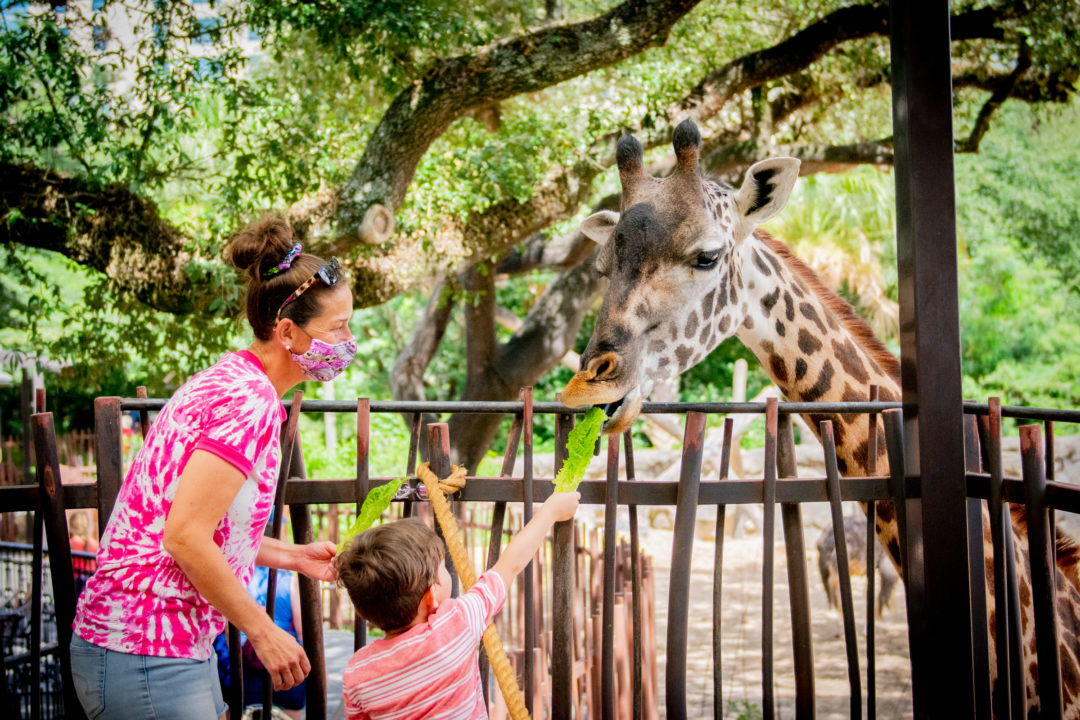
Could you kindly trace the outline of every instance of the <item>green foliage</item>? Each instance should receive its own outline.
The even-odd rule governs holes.
[[[726,712],[734,714],[735,720],[759,720],[763,717],[761,712],[757,705],[745,700],[729,700],[726,707]]]
[[[555,492],[574,492],[581,481],[590,462],[606,416],[603,408],[593,407],[586,412],[581,422],[570,431],[567,442],[567,457],[554,480]]]
[[[374,524],[389,507],[396,493],[404,482],[404,478],[398,478],[371,489],[367,494],[356,518],[350,527],[342,534],[338,547],[338,553],[342,552],[357,535],[373,526]]]

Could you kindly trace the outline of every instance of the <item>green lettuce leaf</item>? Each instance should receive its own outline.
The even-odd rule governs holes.
[[[355,536],[371,527],[389,506],[398,490],[404,482],[404,478],[389,481],[383,485],[375,487],[368,492],[363,502],[359,513],[353,523],[342,536],[338,548],[339,553],[344,551]]]
[[[606,416],[603,408],[595,407],[585,413],[583,420],[570,431],[568,439],[568,456],[555,479],[555,492],[574,492],[583,478],[592,456]]]

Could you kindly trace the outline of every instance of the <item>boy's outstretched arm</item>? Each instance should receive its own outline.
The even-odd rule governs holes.
[[[578,492],[553,493],[543,504],[527,525],[513,537],[492,569],[499,573],[508,589],[513,580],[525,567],[537,552],[555,522],[572,519],[578,506],[580,496]]]

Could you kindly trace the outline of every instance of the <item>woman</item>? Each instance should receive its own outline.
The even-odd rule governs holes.
[[[79,601],[71,646],[72,670],[79,699],[91,718],[224,718],[225,707],[212,658],[211,642],[229,619],[247,635],[278,691],[299,685],[311,668],[297,639],[276,626],[245,590],[255,564],[300,572],[313,578],[329,581],[335,548],[330,542],[298,546],[262,536],[271,511],[280,463],[279,434],[285,412],[279,398],[302,380],[330,380],[350,363],[357,348],[348,326],[353,300],[336,259],[326,262],[302,251],[286,221],[269,217],[237,235],[230,247],[232,263],[248,273],[246,315],[256,338],[248,350],[232,353],[182,386],[160,412],[126,478],[101,543],[97,570]]]

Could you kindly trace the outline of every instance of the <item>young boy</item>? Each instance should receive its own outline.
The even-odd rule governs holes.
[[[343,680],[346,715],[349,720],[375,720],[386,717],[404,720],[425,718],[486,719],[488,715],[482,693],[477,650],[486,626],[505,603],[508,585],[536,553],[554,523],[572,518],[579,503],[579,493],[554,493],[502,553],[498,562],[462,597],[451,599],[451,580],[444,564],[444,544],[430,528],[417,520],[403,520],[376,527],[359,534],[337,560],[339,583],[346,588],[360,616],[385,632],[385,636],[356,652],[346,667]]]

